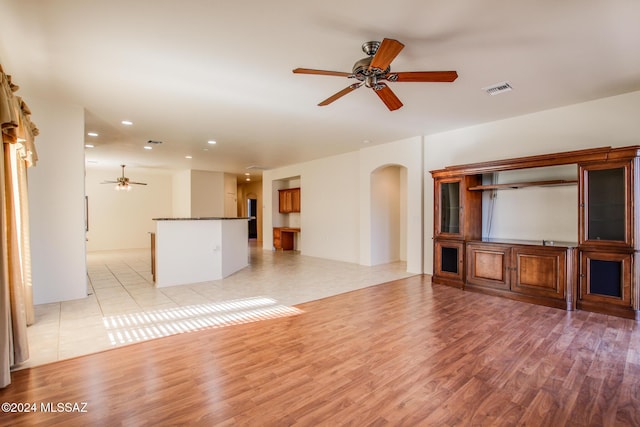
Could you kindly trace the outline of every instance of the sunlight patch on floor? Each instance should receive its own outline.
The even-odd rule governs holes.
[[[111,345],[120,345],[209,328],[216,328],[302,314],[302,310],[280,304],[274,299],[266,297],[253,297],[249,298],[213,303],[201,304],[153,311],[107,316],[103,320]]]

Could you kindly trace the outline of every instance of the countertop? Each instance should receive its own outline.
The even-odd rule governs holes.
[[[492,238],[488,238],[484,237],[480,240],[470,240],[473,242],[477,241],[482,242],[494,243],[507,244],[524,245],[545,246],[554,246],[559,247],[574,248],[578,246],[577,242],[556,241],[552,240],[522,240],[512,239]]]
[[[299,228],[291,227],[272,227],[275,229],[279,229],[280,231],[291,232],[299,232],[302,230],[298,227]]]
[[[247,217],[188,217],[190,218],[184,217],[186,218],[153,218],[154,221],[174,221],[195,220],[248,220],[251,218]]]

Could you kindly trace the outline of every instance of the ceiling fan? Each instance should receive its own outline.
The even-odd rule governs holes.
[[[131,191],[131,185],[147,185],[146,183],[130,181],[128,177],[125,177],[124,173],[125,165],[121,165],[122,171],[122,175],[114,181],[104,181],[100,184],[116,184],[115,190],[120,191],[124,190],[125,191]]]
[[[336,93],[318,104],[320,106],[326,106],[363,85],[374,90],[374,91],[391,111],[401,108],[403,104],[384,81],[397,82],[453,82],[458,76],[457,71],[432,71],[398,72],[391,73],[390,68],[391,63],[405,46],[397,40],[384,38],[382,42],[374,41],[365,42],[362,46],[362,50],[369,56],[358,61],[354,65],[351,73],[300,68],[293,69],[293,73],[335,76],[341,77],[354,78],[359,81]]]

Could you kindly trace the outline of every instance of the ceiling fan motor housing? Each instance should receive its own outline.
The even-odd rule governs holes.
[[[386,75],[390,72],[390,66],[385,70],[380,70],[375,68],[369,69],[373,57],[368,57],[358,60],[354,65],[352,71],[353,77],[360,81],[365,82],[365,87],[375,88],[378,79],[384,79]]]
[[[377,41],[369,41],[364,43],[363,42],[362,49],[366,55],[370,56],[374,56],[380,46],[381,42]]]

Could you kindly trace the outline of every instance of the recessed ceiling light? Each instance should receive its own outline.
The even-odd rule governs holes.
[[[192,156],[188,155],[184,157],[187,159],[192,159]]]
[[[154,148],[151,146],[144,146],[143,148],[147,150],[151,150]]]
[[[250,173],[245,173],[246,176],[250,176]]]
[[[88,132],[87,134],[88,136],[97,137],[99,134],[95,132]]]
[[[250,178],[246,178],[246,181],[251,181],[251,179]]]
[[[214,140],[210,140],[209,139],[208,144],[215,145],[217,142]]]
[[[85,147],[88,148],[94,148],[94,145],[92,144],[85,144]]]
[[[128,120],[124,120],[120,122],[124,125],[130,126],[128,125],[133,125],[133,122],[132,122]]]

